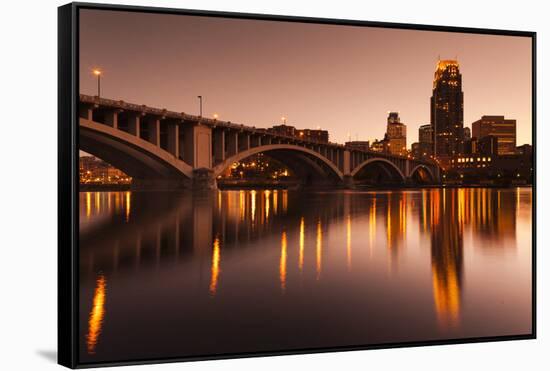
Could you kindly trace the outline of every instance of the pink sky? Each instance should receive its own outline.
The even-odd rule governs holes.
[[[258,127],[267,127],[281,122],[281,116],[286,116],[288,124],[301,128],[322,128],[330,131],[330,140],[341,143],[349,139],[370,140],[384,136],[387,110],[400,111],[401,120],[407,125],[407,146],[418,140],[418,126],[429,122],[431,88],[437,59],[458,59],[463,77],[464,105],[464,125],[469,126],[483,115],[501,115],[517,120],[517,144],[531,143],[531,38],[524,37],[462,34],[457,33],[263,21],[97,10],[81,10],[80,25],[80,92],[86,94],[96,95],[96,80],[90,71],[95,67],[103,69],[101,96],[192,114],[198,114],[198,94],[203,96],[203,114],[210,117],[216,112],[221,119]]]

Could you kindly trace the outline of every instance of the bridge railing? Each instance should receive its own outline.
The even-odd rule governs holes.
[[[159,116],[188,121],[195,122],[212,127],[221,127],[238,131],[246,131],[253,134],[266,135],[275,138],[290,140],[300,143],[309,144],[319,144],[334,147],[343,148],[344,146],[340,144],[332,142],[325,142],[309,138],[302,138],[276,133],[269,132],[265,129],[252,126],[243,125],[217,119],[207,118],[199,116],[188,114],[184,112],[178,112],[141,105],[126,102],[122,100],[116,100],[94,96],[80,94],[80,102],[130,111],[132,111]]]

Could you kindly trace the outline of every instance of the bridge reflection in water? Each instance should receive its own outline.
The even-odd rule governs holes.
[[[224,352],[301,348],[528,333],[530,329],[531,188],[515,189],[430,189],[377,192],[352,192],[346,191],[301,193],[283,190],[219,191],[213,193],[85,192],[80,193],[81,356],[84,361],[147,357],[167,357],[185,354],[206,354],[213,349]],[[125,343],[126,339],[139,339],[139,346]]]

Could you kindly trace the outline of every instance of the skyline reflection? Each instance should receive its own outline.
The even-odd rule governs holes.
[[[522,210],[530,210],[532,200],[530,188],[514,189],[432,189],[377,192],[331,192],[303,193],[288,191],[220,191],[210,194],[165,194],[152,198],[147,193],[124,192],[84,192],[80,194],[80,263],[81,285],[94,287],[93,304],[84,349],[87,356],[92,356],[99,343],[117,335],[104,328],[103,316],[110,303],[105,302],[106,280],[110,279],[111,297],[122,276],[152,276],[153,282],[174,269],[181,278],[163,283],[165,290],[185,278],[186,289],[177,293],[193,292],[197,303],[202,295],[223,304],[234,295],[246,301],[246,289],[261,293],[265,300],[275,300],[270,288],[275,281],[280,295],[289,293],[306,297],[319,290],[339,297],[366,285],[373,318],[386,316],[394,310],[380,303],[373,306],[372,300],[385,301],[370,292],[378,285],[386,288],[385,295],[398,301],[407,296],[400,290],[413,290],[429,301],[410,315],[425,316],[426,331],[436,336],[455,334],[479,334],[463,304],[467,299],[480,301],[476,290],[466,290],[465,277],[475,281],[476,286],[494,290],[487,281],[479,281],[483,275],[497,275],[501,281],[507,279],[496,263],[481,267],[479,262],[488,259],[529,259],[528,242],[517,240],[517,234],[526,235],[531,225],[530,215]],[[510,249],[520,249],[513,255],[506,253]],[[355,282],[350,286],[339,287],[345,282]],[[516,287],[518,282],[510,282],[509,287]]]

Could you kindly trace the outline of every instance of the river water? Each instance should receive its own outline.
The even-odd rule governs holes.
[[[80,319],[80,362],[152,359],[189,356],[381,344],[400,342],[527,334],[531,333],[532,188],[481,189],[431,189],[360,192],[350,191],[306,192],[279,190],[218,191],[210,193],[80,192],[79,321]]]

